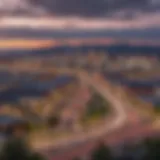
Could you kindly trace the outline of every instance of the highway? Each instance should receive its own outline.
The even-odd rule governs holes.
[[[152,135],[160,131],[152,128],[152,120],[144,118],[143,116],[139,115],[138,111],[134,109],[134,107],[130,103],[125,101],[120,95],[118,89],[116,92],[99,74],[99,77],[95,75],[89,74],[84,71],[77,71],[65,69],[65,70],[61,69],[63,70],[59,70],[59,73],[63,73],[76,74],[82,83],[93,88],[97,92],[101,94],[105,99],[111,103],[114,113],[114,117],[111,118],[109,122],[107,118],[106,119],[105,125],[94,128],[88,131],[82,131],[73,135],[69,137],[64,137],[60,139],[55,140],[50,139],[47,141],[43,141],[43,140],[38,143],[33,145],[34,149],[42,153],[52,160],[72,160],[74,157],[86,155],[94,148],[97,143],[97,140],[102,139],[106,141],[106,143],[112,146],[118,145],[125,142],[137,140],[144,138],[144,137]],[[49,68],[48,72],[53,72],[53,70]],[[35,70],[44,70],[37,67]],[[19,68],[14,68],[18,72]],[[25,70],[28,71],[27,68]],[[28,69],[32,71],[34,70]],[[22,68],[20,70],[24,69]]]
[[[135,142],[140,140],[145,137],[154,136],[152,135],[156,136],[159,135],[159,130],[155,129],[155,131],[152,127],[151,123],[145,122],[142,115],[142,119],[135,109],[127,102],[122,101],[121,97],[117,94],[106,93],[107,88],[105,87],[104,89],[104,83],[100,81],[94,80],[93,79],[95,78],[87,76],[84,72],[81,76],[85,81],[93,86],[96,85],[95,89],[105,97],[109,99],[110,97],[114,105],[115,109],[119,116],[115,119],[114,124],[110,122],[110,126],[107,121],[106,124],[106,128],[104,125],[103,129],[96,128],[92,130],[92,134],[91,132],[92,138],[87,137],[86,139],[80,142],[78,138],[77,142],[68,143],[66,147],[62,145],[61,147],[51,147],[50,150],[46,151],[46,155],[48,155],[49,159],[54,160],[71,160],[76,157],[84,157],[90,153],[92,149],[96,146],[97,142],[97,140],[101,139],[102,140],[112,147],[116,147],[123,144],[125,142]],[[127,119],[127,125],[123,125],[126,124]]]
[[[135,109],[127,102],[122,101],[121,97],[117,94],[112,94],[109,85],[106,89],[106,85],[104,88],[104,84],[93,77],[91,77],[85,73],[81,73],[79,76],[89,85],[90,85],[105,98],[111,102],[112,102],[115,112],[116,110],[116,115],[114,120],[110,122],[106,121],[106,127],[104,126],[100,128],[95,128],[86,135],[84,132],[83,141],[81,137],[77,137],[75,141],[72,139],[71,143],[69,139],[69,141],[66,146],[62,145],[58,147],[51,147],[49,151],[46,151],[46,155],[48,155],[49,159],[56,160],[71,160],[75,157],[79,156],[81,157],[85,156],[90,153],[92,149],[96,146],[97,142],[98,139],[102,139],[108,144],[112,146],[119,146],[119,145],[124,143],[125,142],[132,142],[140,140],[145,137],[151,136],[154,135],[159,135],[159,130],[153,129],[150,122],[142,121],[144,120],[143,115],[141,118]]]
[[[106,119],[106,126],[102,126],[97,129],[98,128],[92,128],[92,130],[86,132],[78,133],[77,134],[72,136],[72,137],[61,138],[60,140],[55,140],[53,141],[51,140],[43,142],[39,142],[35,147],[35,149],[42,149],[51,147],[53,148],[57,147],[60,148],[62,147],[71,145],[84,142],[90,139],[100,138],[103,135],[117,130],[125,125],[127,120],[127,115],[124,109],[122,104],[117,100],[113,97],[115,96],[111,94],[110,91],[104,88],[103,85],[99,85],[96,81],[93,81],[92,77],[85,73],[80,73],[79,75],[81,79],[86,85],[90,85],[91,86],[98,92],[108,101],[110,102],[112,106],[115,113],[115,115],[112,121],[108,122],[108,119]]]

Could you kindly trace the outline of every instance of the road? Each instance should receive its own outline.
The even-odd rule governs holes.
[[[78,73],[79,78],[80,76],[81,81],[87,85],[91,86],[98,92],[108,101],[110,102],[115,113],[115,115],[112,121],[108,122],[108,118],[106,121],[106,126],[102,126],[99,128],[92,128],[92,130],[86,132],[78,133],[74,136],[66,138],[63,138],[54,142],[50,140],[49,141],[41,142],[35,146],[33,146],[37,149],[40,149],[52,147],[52,148],[56,147],[60,148],[62,147],[71,145],[87,141],[88,139],[92,139],[99,138],[103,135],[107,133],[109,133],[119,129],[120,128],[124,126],[127,120],[127,115],[124,109],[122,104],[112,95],[108,89],[104,88],[104,86],[99,84],[95,81],[86,73]]]
[[[66,69],[58,71],[61,73],[65,73],[66,71],[70,74],[76,74],[83,83],[87,85],[92,87],[95,91],[101,94],[105,99],[111,103],[114,113],[114,117],[109,122],[106,118],[105,126],[101,126],[94,128],[87,132],[81,132],[74,135],[70,137],[54,140],[56,139],[43,142],[42,141],[33,147],[40,151],[50,158],[48,159],[57,160],[70,160],[77,156],[82,156],[88,154],[95,146],[98,139],[102,139],[112,146],[113,145],[117,145],[123,142],[126,142],[137,139],[141,139],[143,137],[151,135],[156,133],[157,131],[152,128],[150,119],[144,119],[144,117],[140,117],[139,113],[127,102],[118,94],[118,91],[116,91],[107,83],[102,79],[97,78],[94,76],[82,71],[77,72]],[[49,69],[48,72],[53,72],[53,70]],[[20,69],[13,68],[17,71]],[[45,148],[49,148],[46,152]],[[40,70],[39,68],[34,70]]]
[[[102,127],[101,129],[97,130],[95,128],[94,132],[92,129],[90,132],[84,133],[80,133],[80,135],[73,137],[70,138],[72,139],[65,139],[65,138],[60,140],[54,141],[54,146],[58,147],[59,146],[68,145],[74,143],[86,141],[88,139],[93,137],[101,136],[102,134],[118,128],[122,126],[126,119],[125,112],[123,109],[123,106],[115,99],[114,99],[108,91],[103,88],[103,86],[97,86],[97,84],[92,82],[92,77],[88,76],[88,78],[83,79],[83,77],[87,77],[87,73],[86,75],[80,74],[80,76],[87,85],[91,85],[96,90],[102,94],[102,96],[111,102],[114,109],[117,115],[114,117],[116,117],[111,124],[106,123],[107,127]],[[32,71],[33,73],[33,68],[31,67],[29,67],[29,68],[25,66],[26,67],[17,68],[16,66],[12,68],[7,68],[11,71],[15,71],[17,72],[21,71],[25,71],[24,70],[29,72]],[[66,73],[67,71],[67,74],[75,74],[80,73],[74,70],[67,69],[61,69],[60,68],[59,73]],[[38,144],[38,148],[48,147],[53,145],[53,142],[51,141],[43,143],[43,142],[40,144]],[[36,67],[35,66],[34,71],[41,71],[42,73],[43,69],[40,68],[38,67],[40,66]],[[47,72],[54,73],[55,73],[55,69],[48,68]],[[46,71],[46,69],[44,70],[45,71]],[[98,88],[101,87],[100,89]],[[36,146],[35,148],[37,148]]]
[[[93,149],[94,149],[98,142],[98,140],[106,142],[106,144],[111,146],[112,147],[117,149],[120,146],[125,143],[130,142],[135,142],[142,139],[142,138],[151,136],[156,135],[160,134],[159,133],[157,130],[157,132],[152,130],[151,127],[146,125],[146,126],[139,125],[139,128],[137,125],[133,130],[133,126],[128,128],[122,129],[114,133],[104,136],[99,139],[94,140],[90,140],[83,143],[74,144],[65,148],[58,149],[52,149],[45,153],[48,154],[48,158],[52,160],[71,160],[76,157],[85,157],[85,156],[90,154]]]
[[[95,78],[91,77],[85,73],[81,73],[80,78],[82,78],[88,85],[92,85],[97,92],[101,93],[102,96],[108,100],[110,100],[114,106],[114,110],[116,111],[117,118],[111,123],[106,122],[106,127],[100,128],[95,128],[90,132],[88,136],[82,140],[77,137],[78,140],[67,143],[66,147],[62,145],[56,148],[50,148],[50,150],[46,151],[46,155],[52,160],[71,160],[75,157],[82,157],[88,155],[96,145],[97,144],[97,140],[102,139],[109,145],[112,147],[118,146],[124,143],[125,142],[134,142],[140,140],[145,137],[156,135],[156,136],[159,135],[159,130],[155,129],[154,131],[149,119],[149,123],[148,124],[148,120],[144,119],[144,116],[140,117],[138,112],[126,101],[122,101],[123,99],[118,95],[120,94],[112,94],[111,89],[110,91],[110,86],[106,87],[106,85],[104,88],[104,82],[100,81]]]

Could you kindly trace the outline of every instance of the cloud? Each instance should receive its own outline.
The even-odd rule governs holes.
[[[43,6],[43,8],[50,13],[54,15],[68,16],[72,16],[91,17],[119,17],[117,16],[119,15],[114,13],[121,12],[119,11],[124,12],[122,17],[126,18],[129,17],[129,18],[133,17],[138,14],[136,13],[139,12],[151,12],[160,9],[160,5],[159,0],[30,0],[30,2],[36,6],[37,5]]]
[[[63,15],[70,16],[87,16],[91,17],[98,16],[102,16],[106,13],[107,9],[107,1],[101,0],[39,0],[35,1],[30,1],[37,5],[38,4],[42,6],[50,13],[54,14],[55,15],[60,15],[65,16]]]
[[[47,14],[55,16],[71,16],[86,17],[90,17],[94,18],[99,17],[125,19],[132,19],[136,17],[140,14],[144,14],[150,12],[160,11],[160,0],[0,0],[0,13],[6,13],[4,14],[10,13],[19,14],[40,15]]]
[[[30,1],[26,0],[0,0],[0,14],[3,15],[19,15],[23,14],[32,15],[41,15],[46,13],[47,9],[47,7],[45,10],[45,7],[40,5],[39,7],[39,5],[35,5],[35,6],[30,3]]]
[[[59,29],[66,30],[67,28],[67,31],[76,29],[85,30],[97,30],[101,29],[106,30],[114,30],[133,29],[139,29],[156,28],[160,28],[159,15],[159,13],[150,13],[143,15],[139,15],[137,18],[133,19],[128,19],[124,20],[118,19],[95,18],[90,18],[70,17],[62,17],[38,18],[34,18],[14,17],[16,18],[10,17],[1,19],[1,25],[0,27],[4,28],[9,27],[24,27],[44,29]]]

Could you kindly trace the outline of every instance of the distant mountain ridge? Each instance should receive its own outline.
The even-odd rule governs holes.
[[[66,37],[69,38],[107,38],[105,37],[124,39],[122,38],[131,39],[135,39],[133,38],[140,39],[150,40],[154,41],[153,40],[159,41],[160,39],[160,29],[158,28],[139,29],[131,29],[125,30],[127,29],[119,30],[96,30],[91,31],[89,29],[84,31],[78,30],[70,30],[72,31],[64,30],[47,30],[39,29],[41,30],[28,29],[24,28],[20,29],[19,28],[17,29],[0,29],[0,33],[1,37],[8,38],[17,38],[32,39],[30,38],[39,39],[62,39]]]

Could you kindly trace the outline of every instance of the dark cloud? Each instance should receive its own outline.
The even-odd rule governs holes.
[[[31,0],[31,2],[37,5],[41,5],[42,6],[51,13],[57,15],[63,15],[68,16],[66,15],[84,16],[95,17],[112,15],[115,12],[122,10],[127,10],[126,14],[130,16],[129,17],[137,11],[141,12],[152,11],[156,9],[156,8],[160,9],[160,5],[159,7],[151,5],[151,1],[153,0]]]
[[[100,16],[104,15],[107,11],[107,1],[101,0],[37,0],[37,2],[35,1],[32,2],[43,6],[45,8],[51,13],[59,15],[70,15],[87,16]]]
[[[27,8],[27,10],[20,10],[21,15],[23,11],[26,13],[35,13],[31,11],[31,7],[33,11],[34,9],[37,14],[36,9],[40,7],[40,8],[44,8],[47,12],[54,15],[71,16],[93,17],[122,17],[128,17],[130,18],[135,16],[135,13],[140,12],[150,12],[156,10],[160,10],[160,3],[155,3],[159,1],[160,1],[160,0],[25,0],[30,3],[31,3],[30,7]],[[115,13],[120,11],[124,12],[123,16],[119,16]],[[154,5],[150,2],[154,1]],[[19,9],[18,12],[16,9],[16,13],[19,13]]]

